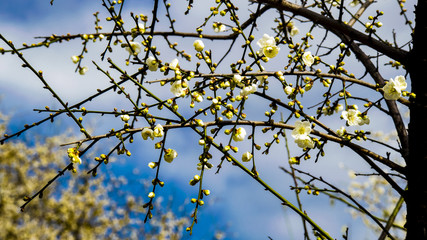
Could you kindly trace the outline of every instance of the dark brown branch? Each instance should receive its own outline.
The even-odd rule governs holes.
[[[358,41],[393,59],[402,63],[405,65],[407,62],[407,58],[408,52],[404,50],[393,47],[388,44],[381,41],[375,39],[343,23],[333,19],[327,17],[296,4],[294,4],[284,0],[252,0],[253,2],[262,3],[275,8],[279,10],[289,11],[296,15],[299,15],[311,20],[313,23],[318,24],[322,26],[326,29],[338,35],[344,34],[351,39]]]

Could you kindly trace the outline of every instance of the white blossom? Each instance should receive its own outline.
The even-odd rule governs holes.
[[[157,60],[152,56],[151,56],[147,58],[146,63],[148,67],[149,70],[152,71],[157,71],[159,64]]]
[[[198,102],[202,102],[203,101],[203,97],[199,92],[195,91],[196,92],[192,92],[192,96],[194,100]]]
[[[141,44],[137,42],[131,42],[133,41],[129,42],[130,46],[129,48],[129,46],[125,47],[125,50],[129,52],[132,55],[138,55],[141,51]]]
[[[296,121],[295,124],[295,126],[292,132],[292,137],[296,139],[303,138],[309,135],[312,129],[311,126],[311,123],[307,121]]]
[[[72,62],[76,64],[77,63],[79,62],[80,58],[79,56],[72,56],[71,58]]]
[[[251,160],[253,156],[250,152],[245,152],[242,156],[242,160],[243,162],[247,162]]]
[[[396,76],[395,79],[390,79],[387,83],[383,88],[384,94],[384,98],[388,100],[396,100],[400,98],[403,90],[404,90],[407,88],[407,84],[404,76]]]
[[[243,141],[245,138],[246,134],[246,130],[244,128],[240,127],[236,129],[235,128],[233,135],[232,134],[232,139],[237,142],[239,141]]]
[[[298,27],[295,26],[293,22],[294,21],[290,21],[287,25],[287,30],[288,32],[292,37],[298,34],[299,34],[300,31],[299,31]]]
[[[304,136],[297,139],[295,139],[295,143],[299,146],[297,147],[304,148],[314,148],[314,143],[312,139],[309,136],[305,135]]]
[[[214,23],[213,26],[213,28],[216,33],[223,32],[226,30],[226,26],[224,24],[220,23]]]
[[[370,120],[368,116],[362,116],[361,112],[359,110],[351,109],[347,110],[349,111],[343,111],[341,117],[345,120],[346,120],[348,125],[350,126],[354,126],[359,125],[359,126],[370,123]]]
[[[142,137],[145,141],[146,140],[149,138],[151,138],[153,141],[154,137],[154,132],[151,128],[145,127],[141,132]]]
[[[295,140],[295,142],[299,147],[304,148],[314,148],[314,144],[313,140],[309,137],[309,135],[312,129],[311,127],[311,123],[307,121],[295,121],[295,126],[291,134],[291,135]]]
[[[180,97],[185,96],[186,92],[188,88],[187,83],[188,85],[187,80],[178,80],[174,82],[171,87],[170,90],[176,97]]]
[[[153,136],[156,137],[162,137],[164,134],[164,128],[161,126],[163,125],[157,124],[154,129],[153,132]]]
[[[172,149],[167,149],[165,154],[164,156],[164,160],[169,163],[171,163],[177,156],[178,155],[176,151]]]
[[[169,64],[169,68],[173,70],[176,70],[178,68],[178,64],[179,62],[177,58],[173,59]]]
[[[122,115],[120,117],[122,121],[127,122],[130,120],[130,116],[126,114]]]
[[[84,74],[88,71],[88,67],[84,66],[85,67],[81,67],[79,70],[79,74],[82,75],[86,75]]]
[[[288,85],[288,86],[285,87],[284,92],[288,95],[292,94],[294,90],[294,88],[292,88],[292,87]]]
[[[303,61],[306,66],[311,67],[314,62],[314,57],[312,55],[310,51],[308,51],[304,53],[302,57],[302,59]]]
[[[346,132],[346,130],[344,126],[341,127],[341,128],[336,131],[339,136],[344,136],[344,135]]]
[[[249,86],[244,87],[240,92],[240,95],[243,96],[247,96],[257,91],[257,87],[258,87],[256,84],[252,84]]]
[[[203,41],[198,39],[199,40],[195,40],[193,44],[194,47],[196,51],[200,52],[203,51],[204,47],[205,47]]]
[[[275,57],[278,53],[280,49],[280,48],[276,46],[276,42],[274,38],[275,37],[271,37],[267,34],[264,34],[262,38],[259,40],[258,40],[257,44],[261,49],[263,53],[266,57],[271,58]]]

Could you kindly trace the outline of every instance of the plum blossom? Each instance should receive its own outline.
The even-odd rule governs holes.
[[[173,59],[169,64],[169,68],[173,70],[176,70],[178,68],[178,64],[179,62],[177,58]]]
[[[359,126],[370,123],[369,117],[367,116],[362,116],[361,112],[358,110],[354,109],[350,109],[347,111],[343,111],[341,117],[345,120],[346,120],[348,125],[351,126],[355,126],[359,125]]]
[[[194,100],[198,102],[202,102],[203,101],[203,97],[199,92],[195,91],[196,92],[192,92],[192,96]]]
[[[311,67],[314,62],[314,57],[312,55],[310,51],[308,51],[304,53],[302,57],[302,59],[303,61],[306,66]]]
[[[285,87],[284,92],[288,95],[292,94],[294,90],[294,88],[292,88],[292,87],[288,85],[288,86]]]
[[[291,20],[287,25],[287,30],[288,32],[292,37],[298,34],[299,34],[300,31],[299,30],[294,24]]]
[[[69,148],[67,149],[68,157],[69,157],[71,162],[73,163],[77,163],[81,164],[82,162],[82,161],[79,156],[79,152],[80,153],[77,149],[78,148]]]
[[[295,126],[291,134],[292,136],[295,140],[295,142],[299,147],[304,148],[314,148],[314,141],[308,136],[310,133],[312,129],[311,127],[311,123],[307,121],[295,121]]]
[[[308,136],[306,135],[300,138],[296,139],[295,138],[295,143],[299,146],[297,147],[304,148],[314,148],[314,144],[313,140]]]
[[[156,137],[162,137],[164,134],[164,128],[161,126],[163,125],[157,124],[154,129],[153,132],[153,136]]]
[[[340,129],[336,129],[338,130],[336,131],[339,136],[344,136],[344,135],[346,132],[346,130],[344,126],[343,125]]]
[[[353,0],[349,3],[350,7],[356,7],[360,2],[360,0]]]
[[[164,160],[169,163],[171,163],[178,155],[176,151],[172,149],[169,149],[165,150]]]
[[[237,142],[239,141],[243,141],[245,138],[246,134],[246,130],[243,128],[242,127],[235,129],[235,130],[232,136],[232,139]]]
[[[127,122],[130,120],[130,116],[126,114],[122,115],[120,117],[122,121]]]
[[[205,46],[203,42],[204,41],[199,40],[195,40],[193,44],[194,47],[196,51],[200,52],[203,51],[203,50]]]
[[[242,156],[242,160],[243,162],[247,162],[251,160],[253,156],[250,152],[245,152]]]
[[[390,79],[387,83],[383,88],[384,94],[384,98],[387,100],[396,100],[400,98],[403,90],[404,90],[407,88],[407,84],[405,78],[406,77],[399,75],[401,76],[396,76],[395,79]]]
[[[213,26],[213,28],[216,33],[223,32],[226,30],[226,26],[224,24],[220,23],[214,23]]]
[[[151,128],[145,127],[141,132],[142,137],[145,141],[146,140],[149,138],[151,138],[153,141],[154,137],[154,132]]]
[[[80,58],[79,56],[72,56],[71,58],[72,62],[76,64],[77,63],[79,62]]]
[[[157,60],[152,56],[151,56],[147,58],[146,63],[148,67],[149,70],[152,71],[157,71],[159,64]]]
[[[295,126],[292,132],[292,137],[296,139],[298,139],[304,136],[308,136],[310,133],[312,129],[311,127],[311,123],[307,121],[296,121],[295,124]]]
[[[255,84],[251,84],[251,85],[244,87],[240,92],[240,96],[247,96],[257,91],[257,87],[259,87]]]
[[[84,66],[85,67],[81,67],[79,70],[79,74],[82,75],[86,75],[84,74],[88,71],[88,67]]]
[[[262,52],[266,57],[271,58],[275,57],[278,53],[280,49],[280,48],[276,46],[276,42],[274,37],[270,37],[268,34],[264,34],[262,38],[259,41],[258,39],[257,45],[261,48]]]
[[[185,96],[186,92],[188,88],[188,84],[187,80],[178,80],[174,82],[171,87],[170,90],[176,97],[180,97]]]
[[[129,52],[132,55],[138,55],[141,51],[141,44],[137,42],[131,42],[133,41],[129,42],[130,48],[129,46],[125,47],[125,50]]]
[[[234,74],[232,79],[235,84],[240,87],[243,87],[244,86],[242,82],[241,82],[243,78],[242,77],[242,76],[238,74]]]

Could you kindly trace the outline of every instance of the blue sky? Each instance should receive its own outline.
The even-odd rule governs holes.
[[[207,204],[201,210],[198,224],[191,239],[206,239],[218,229],[225,230],[228,234],[226,239],[265,239],[269,236],[273,239],[301,239],[301,222],[297,215],[282,207],[277,199],[265,192],[263,188],[237,168],[226,163],[220,174],[214,174],[214,170],[207,172],[205,183],[212,193],[206,200]],[[57,34],[93,32],[93,12],[100,11],[103,17],[101,23],[107,32],[111,31],[111,26],[104,21],[106,12],[99,3],[102,1],[56,0],[51,7],[48,0],[2,1],[0,9],[0,33],[17,44],[36,42],[33,37]],[[108,66],[105,62],[101,62],[98,56],[102,52],[106,42],[99,44],[88,44],[89,51],[83,64],[89,66],[89,71],[84,77],[74,73],[75,67],[69,57],[81,53],[81,42],[77,40],[49,47],[25,51],[25,57],[38,69],[42,69],[46,78],[58,94],[71,104],[75,103],[94,93],[95,89],[108,86],[108,80],[97,71],[90,61],[94,60],[103,66]],[[61,107],[29,71],[21,68],[19,60],[15,56],[7,55],[0,56],[0,110],[12,115],[11,129],[18,129],[25,124],[39,120],[47,116],[31,111],[49,105],[52,109]],[[178,203],[195,196],[197,192],[195,188],[188,185],[189,180],[196,173],[196,160],[201,151],[195,143],[194,151],[188,151],[189,145],[188,141],[196,142],[198,137],[189,130],[176,130],[168,141],[168,146],[178,150],[179,156],[172,164],[164,166],[160,174],[168,186],[157,193],[166,198],[173,193]],[[352,219],[340,203],[331,207],[326,196],[303,196],[306,201],[304,206],[307,213],[336,238],[340,239],[342,226],[349,226],[351,235],[360,239],[367,239],[371,237],[369,231],[361,233],[359,229],[364,229],[360,219]],[[347,171],[339,167],[342,162],[348,167],[354,168],[364,171],[368,169],[366,165],[357,160],[357,156],[345,150],[337,152],[334,147],[330,147],[327,157],[320,159],[316,165],[309,161],[301,163],[300,169],[312,171],[316,175],[327,176],[338,185],[344,187],[348,184]],[[277,147],[267,156],[259,156],[257,166],[262,178],[273,186],[291,201],[295,203],[294,195],[289,189],[293,179],[282,173],[278,166],[287,166],[285,149]],[[117,162],[117,174],[130,175],[133,169],[138,169],[141,177],[152,179],[155,173],[146,164],[158,155],[152,148],[152,143],[137,138],[131,146],[132,157]],[[121,108],[129,107],[120,96],[109,94],[99,102],[88,103],[88,107],[110,110],[114,107]],[[59,133],[69,126],[76,128],[64,115],[53,125],[46,125],[34,130],[46,135]],[[119,119],[109,118],[98,120],[87,118],[88,125],[95,127],[94,133],[99,134],[121,123]],[[136,15],[142,13],[151,16],[152,1],[127,1],[124,12],[134,11]],[[190,22],[179,15],[177,28],[183,31],[192,31],[200,22]],[[122,65],[126,56],[125,52],[116,48],[112,55]],[[257,37],[271,30],[266,19],[258,27]],[[206,46],[219,52],[226,51],[221,44],[205,41]],[[192,40],[184,41],[180,38],[175,38],[184,49],[192,50]],[[193,11],[191,17],[201,19],[208,11],[208,6],[202,11]],[[177,4],[177,9],[173,9],[173,13],[183,13],[186,4]],[[390,122],[384,119],[372,122],[374,128]],[[169,93],[153,86],[158,93],[165,96]],[[174,57],[170,52],[165,55],[165,61],[169,61]],[[167,25],[160,21],[159,29],[167,29]],[[248,16],[246,11],[238,15],[243,19]],[[194,66],[194,62],[188,64],[181,60],[183,66]],[[293,155],[299,153],[299,149],[291,149]],[[24,137],[31,137],[32,132],[27,132]],[[255,113],[260,109],[254,108],[250,113]],[[181,27],[179,21],[186,21]],[[164,22],[164,12],[160,12]],[[241,149],[249,147],[242,144]],[[270,67],[275,67],[273,62]]]

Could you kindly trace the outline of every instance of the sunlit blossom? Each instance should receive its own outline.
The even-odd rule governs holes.
[[[244,128],[240,127],[236,129],[235,128],[233,135],[232,134],[232,139],[237,142],[239,141],[243,141],[245,138],[246,134],[246,130]]]
[[[384,98],[388,100],[396,100],[400,98],[402,94],[402,91],[406,89],[407,88],[407,84],[404,76],[397,76],[393,79],[390,79],[387,83],[383,88],[384,94]]]
[[[149,70],[152,71],[157,71],[159,64],[157,60],[152,56],[151,56],[147,58],[146,63],[148,67]]]
[[[346,130],[344,126],[341,127],[341,128],[336,131],[339,136],[344,136],[344,135],[346,132]]]
[[[178,80],[174,82],[171,87],[170,90],[176,97],[180,97],[185,96],[188,88],[188,84],[187,80]]]
[[[213,28],[216,33],[223,32],[226,30],[226,26],[224,24],[220,23],[214,23],[213,26]]]
[[[303,61],[306,66],[311,67],[314,62],[314,57],[312,55],[310,51],[308,51],[304,53],[302,57],[302,59]]]
[[[79,70],[79,74],[82,75],[86,75],[84,74],[88,71],[88,67],[84,66],[85,67],[81,67]]]
[[[163,125],[157,124],[154,129],[153,132],[153,136],[156,137],[162,137],[164,134],[164,128],[161,126]]]
[[[120,117],[122,121],[127,122],[130,120],[130,116],[126,114],[122,115]]]
[[[243,96],[247,96],[257,91],[258,86],[256,84],[252,84],[250,85],[245,87],[240,91],[240,95]]]
[[[73,163],[77,163],[81,164],[82,162],[81,158],[79,156],[80,152],[75,148],[69,148],[67,149],[68,157],[69,157],[71,162]]]
[[[242,160],[243,162],[247,162],[251,160],[253,156],[250,152],[245,152],[242,156]]]
[[[178,67],[179,62],[177,58],[173,59],[169,64],[169,68],[173,70],[176,70]]]
[[[307,121],[297,121],[296,120],[294,129],[292,131],[292,137],[296,139],[303,138],[309,135],[312,129],[311,126],[311,123]]]
[[[262,38],[261,39],[257,41],[257,45],[261,48],[262,52],[266,57],[271,58],[275,57],[278,53],[280,49],[276,44],[275,38],[274,37],[270,37],[268,34],[264,34]]]
[[[304,136],[297,139],[295,139],[295,143],[299,146],[297,147],[304,148],[314,148],[314,142],[309,136],[305,135]]]
[[[346,120],[348,125],[350,126],[354,126],[368,124],[370,123],[370,120],[368,116],[362,116],[361,112],[358,110],[354,109],[350,109],[347,111],[343,111],[341,117],[345,120]]]
[[[72,56],[71,58],[72,62],[76,64],[77,63],[79,62],[80,58],[79,56]]]
[[[167,149],[164,155],[164,159],[166,162],[171,163],[178,155],[176,151],[172,149]]]
[[[200,52],[203,51],[203,50],[205,46],[202,40],[198,39],[199,40],[195,40],[193,44],[194,47],[196,51]]]
[[[192,92],[192,96],[194,100],[198,102],[202,102],[203,101],[203,97],[199,92],[195,91],[196,92]]]
[[[153,141],[154,137],[154,132],[151,128],[145,127],[141,132],[142,137],[145,141],[146,140],[149,138],[151,138]]]
[[[285,87],[284,92],[288,95],[292,94],[294,90],[294,88],[292,88],[292,87],[288,85],[288,86]]]
[[[129,54],[134,55],[138,55],[141,51],[141,44],[137,42],[131,42],[133,41],[129,42],[130,46],[129,48],[129,46],[125,47],[125,50],[129,52]]]

